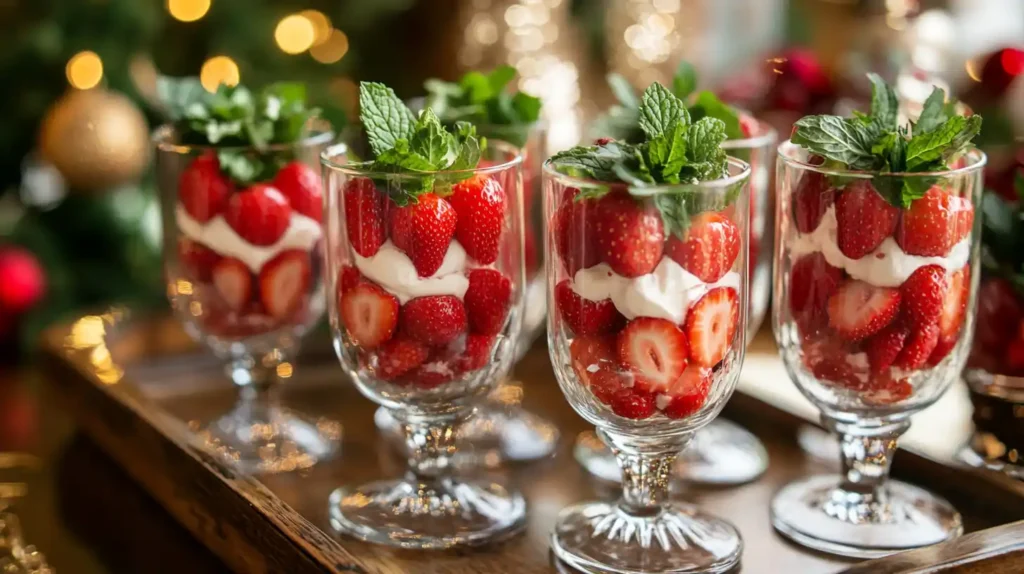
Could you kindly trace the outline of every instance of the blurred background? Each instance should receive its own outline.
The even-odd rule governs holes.
[[[923,101],[935,83],[944,86],[985,116],[984,145],[998,147],[1024,131],[1024,0],[372,0],[0,0],[0,110],[0,352],[8,362],[29,360],[41,329],[80,310],[118,301],[144,307],[166,305],[161,282],[159,213],[151,171],[150,133],[163,119],[156,88],[158,76],[199,76],[206,89],[242,82],[252,87],[283,80],[306,82],[314,104],[339,128],[354,114],[359,80],[388,82],[404,97],[419,96],[426,77],[454,79],[466,70],[508,63],[520,70],[519,89],[542,98],[556,149],[580,142],[589,120],[612,100],[604,76],[617,71],[638,86],[669,79],[680,59],[690,60],[700,72],[700,83],[773,122],[786,134],[793,120],[808,113],[843,112],[861,105],[867,93],[863,74],[870,69],[896,82],[904,98]],[[1024,156],[1009,159],[1024,166]]]

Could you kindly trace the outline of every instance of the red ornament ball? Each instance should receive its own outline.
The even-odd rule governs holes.
[[[0,248],[0,313],[9,316],[19,315],[29,310],[44,296],[46,289],[46,280],[44,272],[36,257],[31,252],[19,247],[5,246]]]

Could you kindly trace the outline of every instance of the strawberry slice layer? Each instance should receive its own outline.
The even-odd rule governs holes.
[[[655,392],[664,390],[682,374],[688,363],[688,344],[685,334],[673,323],[664,319],[645,317],[639,317],[629,322],[618,336],[617,343],[619,359],[635,376],[635,388],[642,391]]]
[[[265,264],[259,275],[260,299],[270,316],[280,319],[288,316],[297,308],[306,296],[312,281],[312,274],[309,254],[299,250],[285,250]]]
[[[248,303],[252,295],[252,279],[250,271],[246,265],[237,259],[226,257],[219,260],[214,266],[211,273],[212,282],[215,288],[228,308],[235,311],[241,311]]]
[[[859,280],[851,280],[842,284],[834,295],[829,299],[828,306],[829,323],[841,337],[853,341],[864,339],[880,331],[898,315],[901,297],[899,290],[894,288],[877,287]]]
[[[364,349],[371,349],[390,339],[394,333],[398,322],[399,308],[399,300],[374,284],[363,282],[346,291],[340,300],[340,312],[344,328],[353,342]]]
[[[618,354],[617,341],[614,336],[585,335],[576,337],[570,345],[570,354],[573,368],[582,383],[589,386],[596,373],[604,371],[614,371],[618,369]]]
[[[667,399],[667,404],[660,409],[669,418],[678,419],[690,416],[698,411],[705,404],[711,388],[712,378],[712,372],[710,368],[693,366],[686,369],[664,392],[665,399],[658,397],[658,404]]]
[[[564,280],[555,286],[555,302],[561,317],[572,329],[576,335],[595,335],[617,331],[626,320],[617,309],[611,299],[592,301],[583,298],[573,291],[569,280]]]
[[[689,341],[690,359],[698,365],[712,367],[722,361],[730,349],[737,331],[739,318],[739,306],[737,292],[729,287],[719,287],[709,291],[690,309],[686,322],[685,331]]]

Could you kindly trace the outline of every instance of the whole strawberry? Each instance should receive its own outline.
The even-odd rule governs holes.
[[[290,223],[291,209],[283,195],[274,187],[264,184],[257,184],[243,191],[233,194],[229,200],[224,215],[226,222],[243,239],[253,245],[260,246],[268,246],[277,242],[284,234]]]
[[[953,246],[969,234],[973,223],[974,211],[970,201],[953,195],[934,185],[919,199],[913,201],[909,209],[905,211],[896,234],[896,241],[906,253],[921,256],[946,256]]]
[[[506,193],[497,180],[487,176],[475,176],[453,186],[452,193],[448,200],[458,216],[455,232],[456,238],[466,251],[467,254],[481,264],[491,264],[497,259],[506,210]]]
[[[285,197],[294,211],[319,222],[322,222],[323,200],[322,188],[319,173],[309,165],[299,161],[293,161],[280,169],[274,179],[273,184]]]
[[[392,207],[390,228],[392,243],[410,257],[420,277],[430,277],[440,268],[455,232],[457,223],[457,216],[453,207],[445,200],[432,193],[427,193],[419,196],[415,202],[403,207]]]
[[[614,191],[600,198],[595,210],[593,227],[597,248],[602,260],[610,266],[617,274],[627,277],[637,277],[652,272],[661,260],[665,238],[662,221],[655,209],[646,207],[642,201],[633,198],[625,192]]]
[[[838,245],[843,254],[852,259],[859,259],[877,249],[884,239],[892,234],[899,219],[900,211],[881,197],[868,180],[858,180],[846,186],[840,193],[835,201],[836,218],[838,223],[837,240]]]
[[[228,200],[234,189],[233,183],[221,172],[216,154],[207,152],[194,159],[182,172],[179,178],[178,189],[178,196],[180,204],[191,217],[200,223],[204,223],[223,212],[227,206]]]
[[[467,330],[466,310],[462,302],[456,297],[447,295],[418,297],[402,306],[399,319],[400,330],[412,339],[431,346],[445,345]]]
[[[378,190],[370,178],[353,178],[346,183],[343,193],[347,236],[354,251],[365,258],[375,255],[387,238],[387,218],[389,199]]]
[[[504,325],[511,305],[512,289],[512,284],[511,280],[498,271],[491,269],[474,269],[468,274],[469,286],[464,297],[464,301],[471,330],[476,333],[483,334],[498,334]]]
[[[715,212],[706,212],[692,217],[685,241],[675,236],[670,237],[665,247],[666,254],[688,271],[706,283],[714,283],[723,277],[731,268],[740,251],[740,235],[738,226],[722,214]]]

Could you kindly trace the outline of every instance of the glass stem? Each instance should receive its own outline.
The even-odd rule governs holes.
[[[671,470],[676,459],[690,438],[690,434],[670,441],[642,442],[614,433],[598,430],[598,434],[613,452],[621,469],[623,490],[620,506],[628,514],[641,516],[657,514],[664,503],[668,502]]]
[[[277,374],[277,366],[285,361],[276,351],[258,358],[248,356],[235,359],[227,365],[228,375],[235,384],[240,387],[240,402],[237,406],[237,410],[246,414],[251,421],[258,422],[265,422],[270,423],[273,412],[277,409],[279,397],[279,378]]]
[[[893,457],[898,445],[898,439],[909,427],[910,422],[906,420],[873,426],[853,425],[823,418],[824,424],[839,436],[842,465],[841,481],[823,508],[830,515],[841,520],[855,523],[870,522],[886,522],[892,520],[892,512],[889,506],[885,484],[888,478]]]
[[[440,417],[418,418],[404,420],[398,419],[407,444],[409,469],[419,481],[434,480],[450,474],[453,470],[456,451],[456,430],[468,414],[458,413]]]

